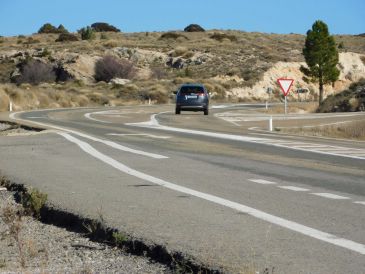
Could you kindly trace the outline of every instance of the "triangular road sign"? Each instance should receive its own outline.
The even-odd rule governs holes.
[[[290,89],[293,84],[294,80],[293,79],[289,79],[281,78],[277,80],[277,81],[283,92],[284,96],[288,96],[286,95],[288,94]]]

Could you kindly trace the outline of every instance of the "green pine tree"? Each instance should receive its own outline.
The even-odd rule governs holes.
[[[313,25],[311,30],[308,30],[304,48],[303,49],[303,54],[308,67],[301,66],[301,71],[306,75],[302,78],[307,82],[319,82],[319,106],[323,101],[324,84],[333,83],[338,79],[340,72],[337,66],[339,60],[339,56],[334,38],[329,34],[328,27],[324,22],[318,20]]]

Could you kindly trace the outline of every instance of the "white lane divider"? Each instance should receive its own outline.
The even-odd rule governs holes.
[[[308,189],[299,187],[291,186],[277,186],[280,188],[294,191],[301,192],[305,192],[310,190]]]
[[[111,122],[95,118],[90,115],[95,114],[99,113],[100,112],[95,112],[93,113],[88,113],[84,114],[84,117],[90,120],[91,120],[103,123],[108,123],[110,124]]]
[[[288,229],[319,240],[365,255],[365,245],[354,241],[343,238],[291,221],[265,212],[242,204],[238,203],[216,196],[195,190],[175,184],[141,172],[131,168],[100,152],[87,143],[76,138],[67,133],[58,133],[71,142],[79,146],[82,150],[103,162],[115,168],[120,171],[143,180],[150,182],[169,189],[189,195],[227,207],[249,215],[259,219]]]
[[[114,136],[144,136],[157,139],[168,139],[172,137],[170,136],[163,136],[148,134],[125,134],[113,133],[109,133],[105,135]]]
[[[342,196],[330,193],[311,193],[311,194],[326,198],[333,199],[344,200],[351,199],[348,197]]]
[[[152,158],[157,159],[166,159],[169,157],[158,154],[152,153],[151,153],[139,150],[133,149],[130,148],[111,141],[98,138],[94,137],[90,135],[66,128],[52,125],[45,123],[30,121],[34,124],[40,125],[41,126],[55,129],[74,134],[93,141],[102,143],[115,149],[135,154]],[[20,121],[27,122],[27,121],[16,117],[17,114],[23,112],[15,112],[17,113],[12,113],[8,116],[12,119]]]
[[[299,192],[307,192],[312,191],[309,189],[300,187],[292,186],[285,186],[279,185],[275,182],[262,179],[248,179],[248,181],[249,181],[264,185],[274,185],[279,188],[282,189],[294,191]],[[330,193],[318,193],[312,192],[314,193],[309,193],[309,194],[318,196],[329,199],[338,200],[351,200],[351,198],[344,196],[339,195]],[[352,203],[357,204],[365,205],[365,201],[355,201]]]
[[[269,181],[262,179],[250,179],[248,180],[259,184],[270,185],[274,185],[277,183]]]
[[[150,128],[167,131],[174,132],[185,133],[195,135],[204,136],[221,139],[238,141],[256,143],[272,146],[302,151],[322,154],[356,159],[365,160],[365,149],[360,149],[341,147],[324,145],[320,145],[315,143],[297,142],[290,142],[274,139],[264,138],[258,137],[242,136],[222,133],[202,131],[200,130],[192,130],[188,129],[171,127],[162,125],[159,124],[156,118],[157,113],[151,116],[150,121],[143,122],[139,123],[125,123],[127,125],[146,128]],[[331,150],[327,150],[330,146]]]

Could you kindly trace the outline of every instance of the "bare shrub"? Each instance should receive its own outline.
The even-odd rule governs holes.
[[[127,60],[119,59],[113,56],[106,56],[96,62],[95,69],[95,81],[102,81],[109,82],[112,78],[117,78],[132,79],[135,74],[135,70],[133,64]]]
[[[37,60],[31,60],[25,64],[22,68],[20,77],[16,80],[18,84],[25,83],[38,84],[42,82],[54,82],[56,79],[56,75],[54,71],[54,68],[50,65]]]
[[[179,33],[173,32],[165,32],[167,33],[163,33],[160,37],[159,40],[166,39],[171,39],[175,40],[181,37],[186,39],[187,40],[189,39],[184,35]]]
[[[163,79],[167,77],[167,73],[166,72],[162,67],[156,66],[157,67],[152,67],[151,70],[151,78],[161,80],[159,79]]]
[[[223,33],[214,33],[214,34],[210,36],[210,38],[216,40],[220,42],[222,42],[227,39],[231,41],[232,42],[237,41],[237,37],[234,35],[227,34]]]

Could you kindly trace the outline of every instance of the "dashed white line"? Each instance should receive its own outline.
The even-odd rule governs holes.
[[[319,196],[326,198],[333,199],[346,200],[351,198],[343,196],[342,196],[330,193],[311,193],[311,194]]]
[[[274,182],[262,179],[249,179],[249,181],[254,182],[259,184],[270,185],[275,185],[276,183]]]
[[[358,204],[365,205],[365,201],[356,201],[353,203]]]
[[[315,146],[319,144],[301,142],[287,142],[283,144],[280,140],[264,138],[256,137],[243,136],[221,133],[215,132],[211,132],[172,127],[161,125],[158,122],[156,118],[157,113],[151,116],[150,121],[139,123],[126,123],[126,125],[136,126],[139,127],[150,128],[167,131],[185,133],[195,135],[204,136],[222,139],[229,140],[257,143],[278,147],[291,149],[301,151],[323,154],[328,155],[337,156],[356,159],[365,160],[365,156],[360,156],[348,154],[344,154],[337,151],[323,151],[319,149],[311,149],[301,148],[302,145],[313,145]],[[334,147],[334,149],[353,151],[365,152],[365,150],[359,150],[350,148],[338,147]],[[291,146],[287,144],[291,143]],[[323,146],[324,149],[327,146]]]
[[[309,189],[299,187],[291,186],[277,186],[280,188],[294,191],[301,192],[309,191]]]
[[[195,190],[172,183],[152,176],[133,169],[98,151],[89,144],[74,137],[67,133],[59,133],[68,140],[78,145],[82,150],[105,163],[121,171],[130,175],[175,191],[190,195],[208,201],[242,212],[259,219],[288,229],[319,240],[365,255],[365,245],[354,241],[338,237],[338,236],[321,231],[286,219],[272,215],[263,211],[216,196]]]

